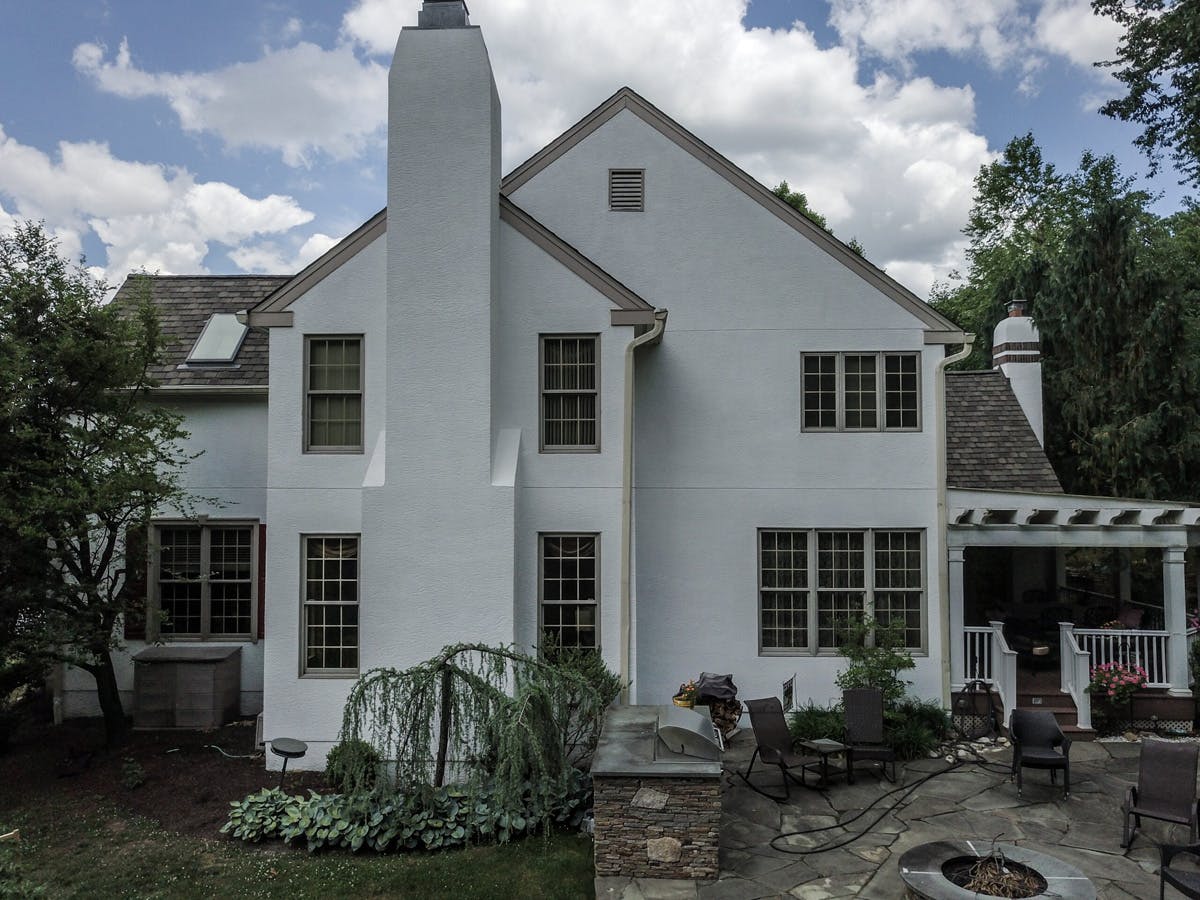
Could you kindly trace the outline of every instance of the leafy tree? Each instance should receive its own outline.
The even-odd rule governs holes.
[[[783,180],[772,191],[776,196],[795,209],[808,219],[831,235],[835,235],[833,231],[828,225],[826,218],[809,206],[807,196],[803,193],[792,191],[787,181]],[[865,257],[865,250],[863,246],[857,239],[852,237],[846,246],[860,256]]]
[[[130,548],[134,559],[150,513],[157,508],[187,509],[191,499],[180,482],[188,456],[179,446],[186,436],[178,415],[146,400],[152,383],[147,370],[159,358],[160,338],[155,314],[147,296],[121,309],[103,303],[106,286],[59,257],[56,242],[37,224],[27,223],[0,240],[0,570],[6,575],[3,605],[9,620],[18,623],[7,650],[29,659],[64,661],[93,674],[110,743],[122,738],[126,725],[110,652],[121,644],[116,631],[123,615],[142,600],[129,587],[125,561]]]
[[[1106,102],[1099,111],[1113,118],[1142,125],[1143,131],[1135,142],[1149,157],[1152,174],[1158,171],[1164,152],[1169,152],[1184,182],[1200,187],[1200,77],[1200,5],[1194,0],[1091,0],[1094,13],[1112,18],[1126,30],[1117,47],[1117,59],[1097,64],[1115,69],[1115,77],[1125,85],[1126,94]]]

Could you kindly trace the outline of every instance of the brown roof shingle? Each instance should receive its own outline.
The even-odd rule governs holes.
[[[1062,488],[1051,466],[1006,378],[1000,371],[979,371],[947,372],[946,377],[947,432],[947,485],[958,488],[1016,490],[1061,493]]]
[[[268,383],[268,336],[265,330],[253,328],[248,332],[232,365],[185,365],[187,357],[209,317],[215,313],[233,313],[252,308],[283,284],[290,280],[291,276],[240,275],[236,276],[170,276],[134,275],[127,278],[114,297],[114,303],[130,302],[144,283],[149,284],[153,302],[158,310],[164,350],[164,363],[151,371],[162,387],[212,387],[217,386],[266,387]]]

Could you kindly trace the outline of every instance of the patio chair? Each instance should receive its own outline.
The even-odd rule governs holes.
[[[1200,898],[1200,872],[1175,868],[1170,865],[1175,857],[1181,854],[1196,857],[1200,861],[1200,843],[1189,846],[1161,845],[1160,884],[1160,900],[1165,900],[1165,887],[1168,883],[1187,898]]]
[[[882,775],[891,783],[895,783],[895,751],[884,743],[884,713],[882,692],[875,688],[857,688],[843,690],[843,704],[845,720],[843,743],[849,747],[849,759],[874,761],[879,762]],[[889,776],[887,765],[891,762],[891,773]]]
[[[785,802],[790,799],[790,781],[805,788],[804,767],[817,761],[816,757],[800,755],[794,752],[794,742],[787,725],[780,700],[774,696],[766,699],[746,700],[745,704],[750,714],[751,726],[756,742],[756,748],[746,772],[738,773],[750,788],[776,802]],[[767,765],[778,767],[782,777],[784,792],[783,796],[768,793],[751,783],[750,776],[757,758]],[[790,770],[800,768],[800,779],[796,778]]]
[[[1127,849],[1131,844],[1143,817],[1189,826],[1191,843],[1198,840],[1198,816],[1200,809],[1196,797],[1196,780],[1200,748],[1196,744],[1151,740],[1142,743],[1140,755],[1138,785],[1128,789],[1123,806],[1123,834],[1122,847]]]
[[[1022,794],[1023,783],[1022,774],[1024,768],[1050,769],[1052,783],[1056,783],[1056,772],[1061,769],[1064,773],[1064,798],[1070,797],[1070,769],[1069,756],[1071,740],[1063,734],[1052,712],[1021,709],[1014,709],[1010,721],[1009,732],[1013,747],[1012,771],[1016,778],[1018,797]]]

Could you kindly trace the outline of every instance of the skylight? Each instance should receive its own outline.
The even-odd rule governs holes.
[[[233,361],[248,329],[237,319],[237,315],[232,313],[216,313],[210,317],[187,358],[189,363],[228,363]]]

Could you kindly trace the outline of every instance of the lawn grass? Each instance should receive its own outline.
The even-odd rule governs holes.
[[[0,844],[0,898],[30,896],[31,888],[51,898],[260,898],[402,897],[427,898],[592,898],[592,842],[583,836],[566,833],[509,844],[426,854],[384,854],[310,853],[280,844],[246,845],[231,841],[182,835],[109,804],[94,806],[81,814],[69,797],[49,797],[4,812],[0,830],[20,827],[21,842]]]

